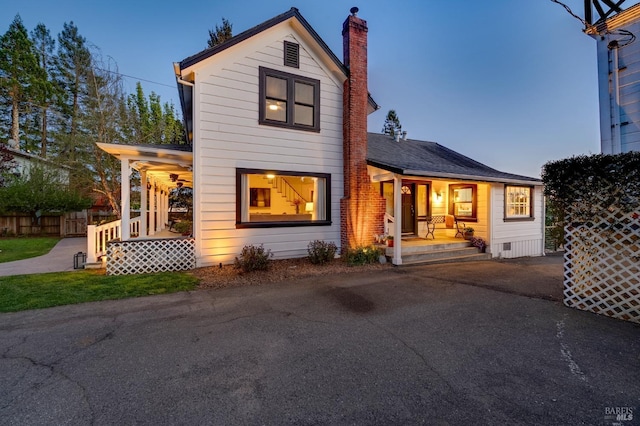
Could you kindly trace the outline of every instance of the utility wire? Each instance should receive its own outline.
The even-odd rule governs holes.
[[[625,40],[617,40],[617,45],[615,43],[615,48],[620,48],[628,45],[632,43],[636,40],[636,36],[630,31],[623,29],[617,29],[612,31],[608,30],[604,30],[606,34],[616,35],[620,35],[629,38]],[[570,7],[558,0],[549,0],[552,2],[560,5],[564,7],[567,12],[572,16],[580,21],[584,26],[585,30],[596,29],[596,26],[590,24],[584,19],[573,12]],[[614,45],[610,44],[610,46],[614,46]]]
[[[157,82],[150,80],[124,74],[112,70],[100,68],[96,68],[96,69],[113,74],[117,75],[122,77],[135,79],[146,82],[163,86],[171,88],[176,88],[176,86],[174,85],[170,85],[163,83]]]

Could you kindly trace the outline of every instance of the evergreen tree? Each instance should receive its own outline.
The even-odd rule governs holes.
[[[19,143],[21,134],[20,129],[21,112],[25,112],[32,102],[36,89],[45,78],[43,71],[38,65],[38,61],[33,49],[33,45],[19,15],[16,15],[7,32],[0,37],[0,100],[3,106],[11,110],[10,129],[9,137]]]
[[[36,88],[35,98],[38,109],[38,113],[36,117],[38,125],[40,138],[39,142],[40,146],[40,156],[47,157],[47,149],[50,139],[48,132],[49,126],[48,117],[51,113],[50,108],[53,103],[60,97],[60,91],[57,85],[53,83],[53,78],[55,74],[55,57],[54,53],[55,47],[55,41],[51,36],[49,31],[44,24],[39,23],[31,33],[34,50],[37,56],[40,68],[43,70],[44,78]]]
[[[63,98],[60,104],[61,110],[58,139],[60,145],[59,152],[71,161],[75,161],[75,152],[79,137],[83,131],[79,126],[82,110],[82,105],[87,95],[87,81],[89,77],[91,66],[91,53],[86,44],[86,39],[80,35],[76,26],[71,22],[63,24],[63,30],[58,36],[58,53],[56,63],[56,72],[57,82],[63,91]]]
[[[209,30],[209,34],[208,47],[210,48],[222,43],[231,38],[232,38],[232,24],[228,20],[223,17],[222,20],[222,25],[219,27],[216,23],[215,30]]]
[[[130,94],[127,100],[127,111],[124,115],[127,125],[124,131],[130,143],[141,144],[178,144],[184,142],[184,131],[181,122],[177,119],[175,110],[173,105],[166,103],[162,106],[160,97],[152,91],[147,100],[139,81],[136,86],[136,94]]]
[[[402,128],[400,121],[394,109],[389,111],[387,115],[385,121],[382,131],[382,133],[394,137],[398,134],[401,134]]]

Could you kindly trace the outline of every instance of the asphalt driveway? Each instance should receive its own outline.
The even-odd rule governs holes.
[[[544,259],[392,268],[384,272],[327,276],[263,286],[192,292],[0,315],[0,424],[359,424],[615,424],[611,412],[616,408],[631,410],[633,419],[619,424],[640,424],[640,326],[563,307],[556,299],[561,292],[562,271],[559,258]]]

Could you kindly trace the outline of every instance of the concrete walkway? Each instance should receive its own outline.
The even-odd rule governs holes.
[[[24,275],[29,274],[70,271],[74,270],[73,259],[74,254],[87,251],[87,241],[86,237],[78,237],[74,238],[63,238],[48,254],[41,256],[12,262],[0,263],[0,276]]]

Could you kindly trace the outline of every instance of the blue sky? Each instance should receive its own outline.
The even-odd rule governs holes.
[[[73,21],[83,36],[116,63],[121,73],[135,78],[126,78],[126,88],[131,92],[140,79],[146,94],[155,91],[163,100],[179,105],[172,64],[204,49],[210,30],[225,17],[233,24],[233,32],[237,34],[293,7],[297,8],[338,57],[342,58],[342,24],[352,5],[360,8],[359,16],[369,23],[369,90],[382,109],[369,117],[369,131],[380,132],[388,109],[395,109],[410,138],[434,141],[502,171],[538,177],[543,163],[576,155],[600,152],[595,40],[582,33],[582,24],[551,0],[374,0],[346,2],[342,0],[307,1],[295,0],[197,1],[185,3],[151,0],[94,2],[85,0],[0,0],[0,33],[6,32],[15,15],[19,14],[29,32],[42,21],[56,38],[65,22]],[[583,15],[583,0],[565,0],[566,4],[579,15]]]

